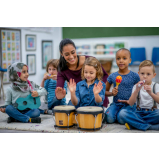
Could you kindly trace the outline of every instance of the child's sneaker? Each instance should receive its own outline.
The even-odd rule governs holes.
[[[37,118],[30,118],[29,121],[31,123],[41,123],[41,118],[39,117],[35,117]]]
[[[132,128],[128,123],[125,123],[126,128],[129,130],[133,129]]]
[[[14,118],[10,117],[8,117],[7,122],[7,123],[16,122],[16,120]]]

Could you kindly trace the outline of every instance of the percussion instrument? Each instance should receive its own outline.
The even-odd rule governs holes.
[[[68,128],[73,126],[74,125],[73,122],[73,116],[75,112],[75,107],[73,106],[66,105],[63,105],[59,106],[55,106],[53,109],[53,113],[55,116],[55,120],[53,116],[53,118],[55,122],[55,127],[64,128]]]
[[[97,130],[101,128],[102,126],[102,120],[103,108],[101,107],[91,106],[87,106],[89,107],[79,107],[76,111],[76,118],[77,124],[79,129],[88,130]]]

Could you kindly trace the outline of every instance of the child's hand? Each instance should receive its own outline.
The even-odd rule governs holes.
[[[38,92],[36,91],[32,91],[31,90],[32,94],[31,96],[34,97],[38,97]]]
[[[112,89],[112,92],[113,96],[116,96],[118,92],[118,91],[117,87],[116,87]]]
[[[57,75],[52,75],[51,79],[56,80],[57,80]]]
[[[149,85],[144,85],[144,88],[149,95],[151,95],[152,91],[151,86]]]
[[[124,103],[129,104],[129,100],[119,100],[118,98],[118,102],[120,102]]]
[[[57,87],[55,91],[56,98],[59,99],[63,99],[64,98],[66,94],[66,90],[60,87]]]
[[[43,79],[45,80],[49,79],[49,75],[47,74],[45,75],[44,75]]]
[[[70,79],[70,82],[67,82],[68,86],[69,89],[71,93],[74,93],[76,90],[76,84],[74,80],[75,79],[71,80],[73,79]]]
[[[95,94],[99,94],[103,88],[102,82],[100,80],[99,83],[94,85],[93,92]]]
[[[5,113],[5,108],[0,108],[0,111],[4,113]]]
[[[136,85],[136,91],[137,89],[138,93],[144,84],[144,81],[139,81]]]

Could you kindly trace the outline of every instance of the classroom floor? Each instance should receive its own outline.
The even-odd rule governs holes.
[[[100,130],[94,131],[88,131],[77,129],[77,126],[75,126],[69,129],[61,129],[57,127],[56,128],[54,127],[55,123],[53,118],[55,118],[54,116],[50,115],[42,115],[41,113],[41,122],[40,124],[36,123],[26,123],[26,124],[18,122],[10,123],[8,125],[7,121],[8,115],[1,112],[0,113],[0,133],[33,133],[37,132],[42,133],[159,133],[159,131],[150,131],[152,130],[147,131],[131,130],[126,129],[125,125],[121,125],[116,123],[112,124],[103,124],[102,128]],[[67,103],[70,99],[70,94],[69,89],[67,93],[66,99]],[[0,105],[1,107],[4,103],[4,99],[0,99]],[[113,98],[114,97],[109,97],[110,104],[112,102]]]

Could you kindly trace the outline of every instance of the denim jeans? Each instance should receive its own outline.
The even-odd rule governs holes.
[[[21,122],[27,123],[28,122],[30,118],[35,118],[40,116],[40,112],[39,109],[35,109],[24,111],[20,111],[16,109],[16,108],[11,105],[8,105],[6,108],[5,112],[11,117]]]
[[[114,122],[118,121],[118,123],[123,124],[125,124],[125,122],[121,117],[119,114],[123,108],[124,109],[133,111],[137,108],[133,107],[130,106],[126,104],[122,105],[124,106],[119,106],[114,103],[111,103],[110,107],[106,110],[105,115],[105,116],[104,120],[108,123],[116,123]]]
[[[131,125],[131,127],[141,130],[145,131],[151,127],[153,126],[151,125],[156,125],[159,129],[159,125],[156,124],[159,124],[159,109],[151,110],[146,111],[145,109],[135,110],[134,112],[130,110],[122,109],[120,115],[121,119],[130,125]],[[156,127],[155,130],[157,130]]]

